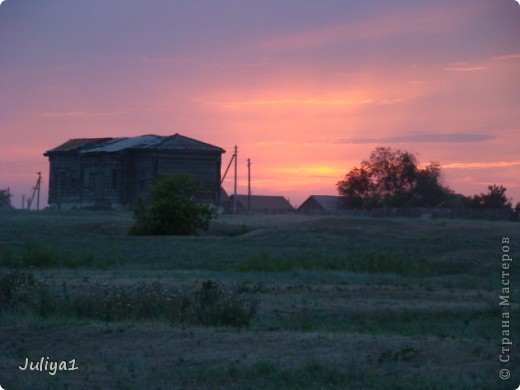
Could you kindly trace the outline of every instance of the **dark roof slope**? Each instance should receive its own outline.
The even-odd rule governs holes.
[[[251,195],[251,211],[266,211],[270,210],[275,211],[294,211],[293,206],[289,202],[289,201],[282,196],[273,196],[255,195]],[[248,207],[248,195],[237,195],[236,198],[237,202],[242,208],[247,209]],[[233,203],[234,195],[230,195],[230,205],[234,204]]]
[[[110,139],[103,143],[94,145],[93,147],[87,147],[80,150],[80,153],[96,153],[103,152],[107,153],[116,152],[129,149],[139,149],[148,148],[153,146],[161,142],[164,137],[162,137],[155,135],[141,135],[143,136],[114,138]]]
[[[71,139],[61,145],[46,152],[44,155],[54,152],[61,152],[72,151],[79,148],[87,146],[105,142],[110,140],[113,138],[79,138],[77,139]]]

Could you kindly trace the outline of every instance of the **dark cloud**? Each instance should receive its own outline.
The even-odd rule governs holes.
[[[339,139],[322,142],[315,142],[317,143],[340,144],[363,144],[386,143],[458,143],[481,142],[495,139],[496,137],[482,134],[447,133],[449,134],[423,134],[401,135],[387,137],[359,138]]]

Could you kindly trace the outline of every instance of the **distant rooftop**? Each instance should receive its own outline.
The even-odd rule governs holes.
[[[287,199],[282,196],[258,195],[251,195],[251,211],[270,211],[268,210],[277,211],[294,211],[294,209]],[[248,206],[248,195],[237,195],[236,198],[238,206],[246,210],[247,210]],[[230,208],[233,203],[234,195],[231,195],[229,200]]]
[[[341,204],[341,196],[323,195],[311,195],[300,205],[299,209],[303,209],[310,204],[313,203],[317,205],[325,212],[335,212],[340,208]]]
[[[175,134],[171,136],[161,136],[151,134],[133,137],[107,138],[88,138],[72,139],[59,146],[44,153],[45,156],[58,152],[76,152],[84,154],[89,153],[113,153],[129,149],[166,149],[185,150],[208,151],[224,153],[224,149],[179,134]]]

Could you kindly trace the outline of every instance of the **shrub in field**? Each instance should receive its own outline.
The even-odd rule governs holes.
[[[199,290],[189,293],[179,290],[165,287],[158,282],[119,286],[86,283],[72,287],[63,282],[60,290],[41,283],[37,285],[18,271],[13,271],[0,278],[0,302],[11,302],[10,308],[20,312],[25,310],[41,317],[85,318],[105,321],[144,320],[166,320],[175,323],[184,323],[219,326],[247,327],[256,312],[256,303],[252,302],[246,303],[236,292],[224,290],[212,281],[206,281]]]
[[[134,212],[135,223],[130,229],[130,234],[139,235],[193,235],[202,230],[208,230],[211,219],[215,217],[215,212],[210,206],[198,203],[194,198],[197,188],[195,181],[189,176],[183,175],[168,176],[158,181],[151,191],[152,199],[151,205],[147,206],[142,199],[138,200]]]
[[[358,261],[354,262],[350,265],[349,269],[355,272],[374,273],[392,273],[402,275],[418,274],[420,275],[426,273],[426,266],[421,262],[417,260],[410,260],[399,253],[395,252],[381,251],[368,251],[361,256]]]
[[[13,255],[12,250],[7,246],[0,248],[0,267],[14,267],[16,262]]]
[[[52,251],[46,248],[41,247],[34,244],[30,242],[28,242],[23,250],[21,258],[23,267],[24,266],[47,267],[59,265],[61,257],[56,251]]]
[[[34,288],[36,284],[32,274],[16,269],[5,270],[0,269],[0,311],[12,307],[15,303],[14,301],[22,294]]]
[[[408,362],[412,360],[420,351],[414,349],[410,347],[402,347],[401,349],[396,351],[394,350],[387,350],[383,351],[378,359],[378,364],[382,364],[388,361],[399,362]]]
[[[202,284],[202,288],[195,294],[194,304],[195,314],[198,323],[209,325],[227,325],[241,327],[248,327],[250,322],[256,311],[256,304],[246,305],[236,297],[236,295],[229,291],[223,291],[215,282],[208,280]]]

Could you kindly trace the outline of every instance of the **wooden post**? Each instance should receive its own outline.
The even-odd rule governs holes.
[[[234,167],[235,171],[234,174],[234,190],[233,209],[233,213],[236,214],[237,210],[237,205],[236,207],[237,199],[236,201],[237,193],[237,159],[238,149],[236,145],[235,144],[234,153]]]
[[[247,163],[248,171],[248,211],[251,212],[251,161],[248,157]]]
[[[41,178],[41,172],[37,172],[38,176],[37,187],[37,210],[39,210],[40,200],[40,196]]]

